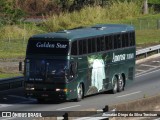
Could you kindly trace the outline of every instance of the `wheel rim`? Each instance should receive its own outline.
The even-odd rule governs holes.
[[[119,84],[119,89],[122,90],[124,85],[123,79],[121,78],[120,77]]]
[[[82,97],[83,92],[82,89],[82,85],[80,84],[78,88],[78,98],[81,99]]]
[[[118,88],[117,84],[117,80],[118,79],[114,78],[113,83],[113,90],[116,91],[117,91],[117,86]]]

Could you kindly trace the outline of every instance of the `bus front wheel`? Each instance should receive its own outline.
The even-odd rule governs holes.
[[[76,100],[77,102],[82,100],[83,96],[83,88],[82,84],[79,84],[77,87],[77,96]]]

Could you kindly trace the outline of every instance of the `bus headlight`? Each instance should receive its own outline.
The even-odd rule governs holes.
[[[28,90],[35,90],[35,88],[33,84],[26,84],[25,89]]]
[[[26,87],[26,90],[31,90],[32,91],[36,89],[33,87],[32,88]]]
[[[68,90],[66,88],[64,89],[57,88],[56,91],[57,92],[62,91],[63,92],[67,92]]]

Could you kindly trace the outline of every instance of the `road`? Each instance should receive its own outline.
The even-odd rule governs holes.
[[[145,97],[153,96],[159,94],[160,88],[160,57],[158,57],[142,63],[137,65],[136,66],[136,77],[134,82],[126,87],[124,92],[119,93],[115,94],[103,93],[97,95],[93,95],[88,97],[85,97],[82,101],[78,102],[68,101],[69,102],[55,103],[51,103],[53,102],[42,104],[38,104],[38,102],[34,99],[28,99],[23,96],[23,89],[21,88],[13,90],[6,91],[0,92],[0,111],[51,111],[73,111],[84,110],[90,108],[102,109],[105,105],[109,105],[121,103],[125,102],[139,99]]]

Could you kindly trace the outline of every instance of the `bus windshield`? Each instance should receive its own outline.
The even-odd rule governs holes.
[[[34,39],[30,39],[28,43],[27,50],[27,54],[44,54],[59,55],[67,55],[68,53],[69,46],[69,42],[68,41],[56,40],[50,40]]]
[[[65,60],[61,60],[57,59],[59,60],[47,59],[43,59],[39,60],[39,59],[37,60],[30,60],[29,67],[30,65],[29,70],[30,68],[29,72],[30,70],[29,76],[29,80],[40,80],[38,81],[45,80],[52,80],[50,79],[54,80],[51,78],[57,78],[57,77],[61,78],[63,77],[64,79],[65,75],[65,71],[67,67],[67,61]]]

